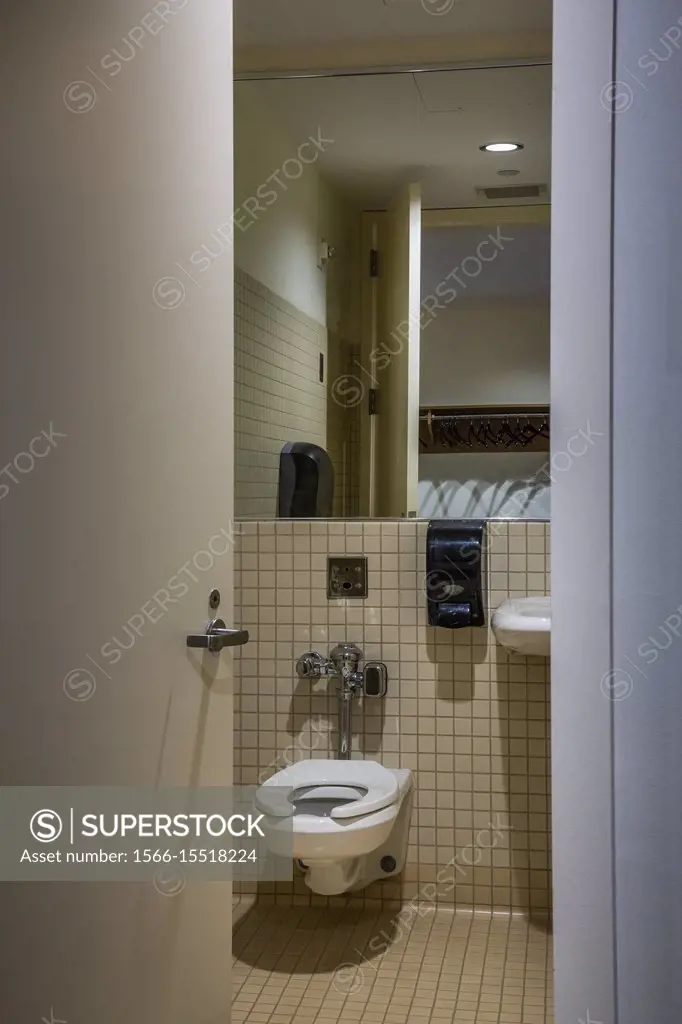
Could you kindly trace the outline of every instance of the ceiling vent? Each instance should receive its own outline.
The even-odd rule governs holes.
[[[484,188],[476,188],[476,193],[479,198],[493,200],[522,199],[542,198],[548,196],[548,186],[545,184],[530,184],[526,185],[496,186]]]

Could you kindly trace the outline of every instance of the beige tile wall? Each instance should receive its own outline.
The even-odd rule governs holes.
[[[327,384],[319,382],[319,357],[322,352],[327,359],[327,333],[325,328],[237,267],[235,274],[235,514],[240,517],[275,516],[280,451],[285,442],[303,440],[327,447]]]
[[[427,626],[424,589],[426,521],[279,521],[242,523],[237,558],[237,621],[251,631],[252,641],[239,653],[235,782],[251,785],[294,760],[334,756],[337,703],[323,680],[311,685],[295,677],[295,659],[311,647],[326,654],[337,641],[356,641],[369,657],[387,662],[390,692],[385,700],[365,700],[355,705],[354,757],[375,759],[388,767],[408,767],[415,773],[416,795],[406,869],[400,879],[374,884],[357,897],[365,901],[398,901],[420,896],[445,903],[546,913],[550,903],[549,680],[548,660],[510,655],[496,644],[489,628],[447,630]],[[488,612],[508,596],[548,593],[549,524],[491,522],[487,526]],[[326,561],[328,553],[363,553],[369,557],[370,593],[365,601],[326,599]],[[299,878],[293,886],[264,886],[260,899],[320,903]]]

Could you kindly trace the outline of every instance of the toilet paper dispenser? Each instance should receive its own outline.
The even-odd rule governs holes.
[[[484,546],[483,542],[485,525],[482,521],[435,520],[429,523],[427,534],[426,569],[425,585],[427,600],[429,625],[455,629],[486,624],[482,582]]]

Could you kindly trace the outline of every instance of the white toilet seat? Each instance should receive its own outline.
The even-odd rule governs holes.
[[[291,789],[293,798],[297,791],[312,791],[312,795],[331,801],[338,792],[339,805],[331,807],[330,816],[334,820],[357,818],[375,813],[397,802],[399,795],[399,786],[395,774],[375,761],[354,761],[313,759],[296,763],[278,772],[264,783],[256,797],[256,803],[260,809],[276,816],[291,815],[291,809],[284,809],[280,800],[273,805],[268,801],[267,787],[285,787]],[[353,799],[354,792],[358,796]]]

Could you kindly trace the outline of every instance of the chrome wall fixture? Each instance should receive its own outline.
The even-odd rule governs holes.
[[[339,734],[337,755],[338,759],[350,759],[352,743],[352,699],[360,695],[373,698],[386,696],[388,679],[386,665],[380,662],[366,662],[360,667],[364,657],[363,652],[354,643],[343,643],[334,647],[327,658],[315,651],[306,652],[296,662],[296,672],[301,679],[336,678],[339,682],[336,692],[339,704]]]

